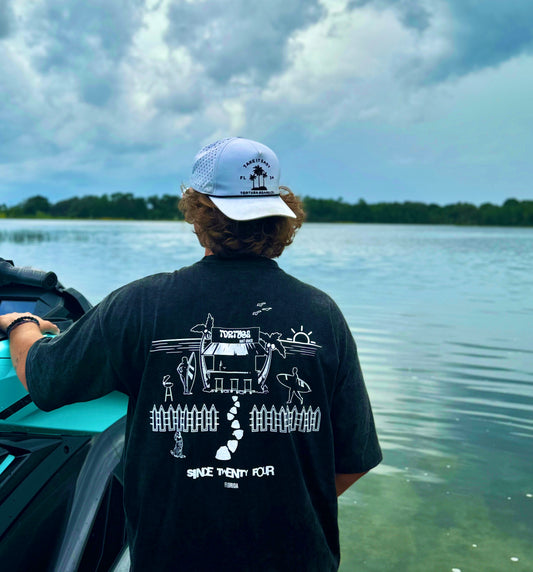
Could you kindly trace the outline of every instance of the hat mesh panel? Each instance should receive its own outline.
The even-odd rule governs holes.
[[[206,186],[208,184],[213,182],[213,173],[218,156],[220,152],[225,146],[227,142],[230,138],[225,138],[204,147],[201,152],[201,156],[194,164],[192,180],[193,186],[203,190]]]

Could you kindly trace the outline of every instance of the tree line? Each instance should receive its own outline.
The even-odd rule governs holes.
[[[114,193],[110,195],[106,194],[100,196],[92,195],[71,198],[52,203],[44,196],[38,195],[27,199],[11,208],[0,204],[0,215],[9,218],[63,218],[86,219],[115,219],[138,220],[183,220],[183,216],[176,206],[180,197],[176,195],[150,196],[146,198],[136,197],[130,193]]]
[[[489,203],[485,203],[479,206],[462,202],[443,206],[416,202],[382,202],[370,204],[361,199],[356,203],[348,203],[341,199],[324,199],[304,197],[303,202],[308,222],[343,222],[376,223],[478,225],[513,226],[533,226],[533,201],[525,200],[508,199],[500,206]],[[146,198],[136,197],[130,193],[115,193],[98,196],[92,195],[71,198],[52,203],[46,197],[39,195],[27,199],[12,207],[0,204],[0,218],[60,218],[93,219],[160,220],[184,220],[181,212],[177,209],[178,195],[150,196]]]

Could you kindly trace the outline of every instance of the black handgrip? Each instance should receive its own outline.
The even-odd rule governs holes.
[[[46,272],[25,267],[16,267],[10,262],[0,258],[0,285],[13,284],[19,284],[38,287],[48,290],[52,289],[57,285],[58,281],[56,274],[53,272]]]

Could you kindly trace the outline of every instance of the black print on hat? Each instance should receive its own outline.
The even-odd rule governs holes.
[[[250,172],[246,175],[241,175],[240,180],[250,180],[252,185],[249,189],[253,191],[266,191],[269,189],[266,185],[267,181],[272,181],[275,177],[265,170],[265,167],[270,170],[270,164],[263,159],[253,159],[242,166]]]

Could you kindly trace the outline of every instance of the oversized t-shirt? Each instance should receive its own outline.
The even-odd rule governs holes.
[[[224,258],[210,255],[190,267],[141,279],[115,291],[61,335],[36,341],[29,352],[26,369],[30,394],[37,405],[46,411],[72,402],[94,399],[116,389],[129,395],[125,458],[125,507],[133,570],[234,572],[331,571],[339,569],[339,549],[335,473],[363,473],[381,462],[381,454],[353,337],[338,307],[327,294],[288,275],[272,260],[261,257]]]

